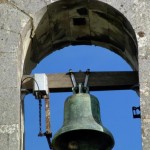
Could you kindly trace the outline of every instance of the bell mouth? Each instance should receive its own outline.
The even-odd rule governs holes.
[[[56,150],[111,150],[113,148],[114,144],[114,140],[112,136],[107,133],[94,130],[89,130],[84,129],[80,130],[74,130],[63,133],[58,134],[60,135],[55,136],[52,142],[53,146],[55,149]]]

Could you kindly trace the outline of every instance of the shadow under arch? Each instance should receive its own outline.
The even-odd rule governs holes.
[[[129,21],[118,11],[116,9],[105,3],[95,0],[90,1],[86,0],[78,1],[80,0],[70,1],[62,0],[53,3],[49,5],[47,11],[44,15],[36,29],[35,34],[30,45],[26,55],[24,66],[24,72],[30,73],[33,68],[45,57],[54,51],[59,50],[67,46],[72,45],[92,45],[101,46],[106,48],[116,53],[122,57],[132,68],[134,70],[138,71],[138,49],[136,37],[133,29]]]

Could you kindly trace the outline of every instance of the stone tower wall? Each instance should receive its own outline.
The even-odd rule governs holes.
[[[24,73],[29,73],[30,69],[26,71],[24,68],[25,59],[28,54],[27,52],[30,47],[30,43],[35,33],[34,32],[40,20],[46,12],[49,5],[55,2],[55,0],[0,0],[0,73],[0,114],[1,114],[0,121],[0,150],[23,150],[23,141],[24,127],[22,106],[23,102],[22,103],[23,96],[20,92],[21,79],[23,74],[23,70],[25,70]],[[150,106],[149,98],[150,92],[150,0],[103,0],[101,1],[110,5],[120,11],[130,22],[132,26],[135,31],[138,42],[138,48],[139,52],[138,56],[139,62],[140,94],[141,107],[142,119],[142,140],[143,150],[150,150]],[[32,69],[36,64],[36,63],[30,62],[32,65]]]

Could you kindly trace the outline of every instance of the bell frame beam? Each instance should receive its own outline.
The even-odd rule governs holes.
[[[124,71],[118,72],[114,71],[116,72],[90,72],[88,84],[90,91],[95,91],[114,90],[125,90],[132,89],[137,91],[139,87],[138,88],[139,81],[138,76],[138,72],[136,71]],[[69,73],[62,73],[58,74],[47,74],[48,80],[48,84],[49,90],[51,93],[54,92],[71,92],[73,86]],[[22,89],[26,89],[30,91],[31,93],[33,90],[33,84],[34,80],[32,80],[33,76],[34,75],[24,75],[22,80],[24,80],[24,82],[22,84]],[[83,83],[85,78],[86,72],[74,72],[74,75],[76,79],[77,83]],[[26,80],[23,79],[27,78],[26,79]]]

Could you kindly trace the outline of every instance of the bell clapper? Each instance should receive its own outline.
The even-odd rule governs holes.
[[[75,141],[70,141],[68,144],[68,150],[78,150],[78,143]]]

